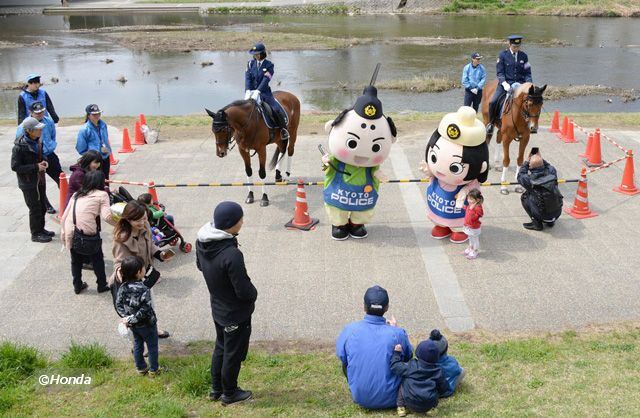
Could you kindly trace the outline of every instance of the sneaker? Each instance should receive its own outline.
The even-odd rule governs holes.
[[[464,250],[463,254],[466,255],[467,255],[472,251],[470,247],[468,247]]]
[[[223,393],[222,391],[211,390],[209,393],[208,398],[211,401],[219,401]]]
[[[367,237],[368,233],[364,225],[357,225],[353,224],[350,229],[349,232],[349,236],[356,239],[362,239]]]
[[[160,332],[158,332],[158,338],[163,339],[169,338],[170,337],[170,333],[168,331],[164,330]]]
[[[543,229],[542,223],[538,221],[534,220],[531,221],[533,222],[523,223],[524,228],[528,229],[529,230],[542,231]]]
[[[55,236],[55,232],[46,230],[47,229],[43,229],[41,232],[46,235],[50,237],[54,237]]]
[[[349,237],[349,233],[347,225],[340,226],[336,226],[332,225],[332,239],[340,241],[345,240]]]
[[[142,370],[138,369],[136,369],[136,370],[138,374],[138,375],[142,376],[146,375],[149,371],[149,369],[148,367]]]
[[[55,209],[51,206],[46,209],[46,212],[49,214],[55,214],[57,213],[56,209]]]
[[[163,373],[162,367],[154,371],[150,370],[148,372],[148,376],[152,378],[154,378]]]
[[[81,286],[79,288],[75,288],[74,290],[75,294],[79,294],[84,290],[88,288],[88,284],[86,282],[82,282]]]
[[[548,222],[544,222],[543,220],[544,225],[550,228],[551,228],[555,225],[555,221]]]
[[[110,291],[110,287],[108,286],[101,286],[97,288],[97,292],[100,293],[102,293]]]
[[[49,236],[43,233],[39,233],[35,235],[32,235],[31,237],[31,241],[34,242],[43,243],[47,243],[52,241],[52,238]]]
[[[248,400],[252,398],[252,392],[243,390],[239,388],[237,388],[233,395],[228,396],[223,394],[220,399],[224,407],[231,404],[240,402]]]
[[[456,382],[456,387],[459,387],[463,380],[466,375],[466,370],[463,368],[461,368],[461,372]]]
[[[397,415],[401,417],[403,417],[407,416],[406,408],[404,407],[397,407]]]
[[[471,251],[466,257],[467,259],[472,260],[477,258],[478,257],[478,253],[474,251]]]

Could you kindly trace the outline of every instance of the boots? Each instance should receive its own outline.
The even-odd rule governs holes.
[[[543,225],[541,221],[534,219],[532,219],[532,221],[528,223],[523,223],[523,225],[526,229],[530,230],[541,231],[543,230]]]
[[[277,112],[277,116],[279,127],[281,131],[281,138],[284,142],[289,140],[289,133],[287,129],[286,117],[281,112]]]

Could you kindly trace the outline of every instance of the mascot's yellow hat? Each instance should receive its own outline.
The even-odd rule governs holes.
[[[477,146],[485,142],[486,134],[484,124],[476,118],[476,112],[473,108],[466,106],[461,106],[456,113],[449,113],[444,116],[438,127],[439,134],[444,138],[456,144],[464,146]]]

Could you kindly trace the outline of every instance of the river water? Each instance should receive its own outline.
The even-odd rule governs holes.
[[[166,14],[74,16],[19,15],[0,17],[0,41],[29,45],[25,48],[0,48],[0,83],[22,81],[27,73],[41,73],[60,116],[80,116],[87,103],[99,103],[107,115],[130,115],[141,113],[156,115],[177,115],[199,113],[206,107],[217,109],[242,96],[244,91],[244,69],[249,55],[245,52],[223,52],[209,51],[185,53],[140,53],[112,43],[101,35],[78,30],[120,26],[204,24],[212,29],[239,31],[262,31],[269,30],[339,37],[374,38],[377,42],[341,50],[301,51],[276,51],[269,55],[276,65],[276,75],[272,84],[275,89],[289,90],[300,97],[304,110],[336,110],[350,105],[361,88],[368,82],[376,62],[383,62],[379,80],[411,78],[421,74],[447,75],[458,79],[471,51],[479,51],[486,57],[484,63],[491,79],[495,74],[495,58],[504,45],[474,41],[473,38],[500,39],[511,33],[520,33],[526,36],[523,50],[527,52],[532,63],[534,83],[559,86],[585,84],[637,89],[640,64],[640,19],[578,18],[507,16],[433,16],[427,15],[335,16],[204,16],[196,14]],[[463,92],[459,89],[443,93],[423,94],[383,90],[379,94],[387,111],[451,111],[461,104]],[[595,111],[640,112],[640,101],[625,103],[618,97],[611,97],[611,104],[601,95],[551,102],[547,107],[567,111]],[[469,39],[449,45],[399,44],[384,41],[404,37],[437,37]],[[15,117],[17,91],[1,91],[0,96],[0,118]],[[122,74],[129,80],[125,85],[115,80]],[[213,66],[201,67],[202,61],[213,61]],[[49,82],[52,76],[60,79],[57,84]],[[110,65],[103,62],[107,58],[115,60]],[[346,84],[350,89],[340,89],[338,84]],[[33,46],[44,40],[47,46]]]

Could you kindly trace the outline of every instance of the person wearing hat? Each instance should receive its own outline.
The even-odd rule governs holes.
[[[220,401],[225,405],[247,400],[252,397],[252,392],[238,387],[238,377],[242,361],[246,360],[251,332],[251,317],[254,311],[258,292],[246,271],[243,253],[239,250],[237,237],[243,225],[243,210],[239,204],[229,201],[223,201],[215,207],[212,221],[207,223],[200,228],[196,245],[196,261],[198,269],[202,272],[210,294],[211,309],[216,332],[216,338],[211,367],[212,389],[208,397],[214,401]]]
[[[489,105],[489,114],[490,120],[486,127],[486,131],[487,135],[492,135],[494,124],[497,122],[499,109],[498,103],[503,95],[511,90],[511,84],[518,83],[532,82],[531,66],[526,53],[520,50],[523,36],[517,35],[511,35],[508,37],[509,47],[500,53],[497,61],[496,68],[498,84]]]
[[[38,101],[32,103],[30,110],[30,116],[40,121],[46,125],[43,129],[40,139],[43,147],[43,153],[47,161],[48,165],[46,172],[48,176],[54,180],[59,188],[59,177],[62,170],[59,158],[55,152],[57,146],[56,137],[56,128],[55,123],[51,117],[46,115],[46,108]],[[46,201],[47,213],[51,214],[55,214],[56,212],[47,197]],[[22,125],[19,125],[16,134],[16,138],[22,135],[24,131]]]
[[[109,180],[110,162],[110,155],[112,152],[108,136],[108,129],[107,125],[101,118],[102,111],[97,104],[91,104],[85,107],[86,118],[85,119],[85,124],[81,127],[77,137],[76,149],[81,156],[89,150],[94,150],[99,152],[102,157],[101,169],[105,175],[105,179]]]
[[[267,55],[266,48],[263,43],[256,43],[248,52],[254,57],[250,61],[249,59],[245,73],[245,100],[252,99],[257,101],[261,100],[267,103],[275,113],[274,118],[278,124],[281,131],[281,137],[283,141],[289,140],[289,134],[287,130],[287,116],[285,111],[275,99],[270,88],[269,84],[274,75],[274,65],[271,61],[266,59]]]
[[[364,306],[365,316],[363,320],[350,323],[343,329],[336,342],[336,355],[340,359],[354,403],[368,409],[386,409],[396,407],[397,392],[401,382],[400,377],[391,371],[391,361],[396,344],[400,344],[402,351],[401,360],[406,361],[411,359],[413,350],[405,330],[396,326],[396,321],[393,315],[390,321],[385,320],[384,315],[389,309],[389,296],[385,289],[377,285],[367,289],[364,295]]]
[[[368,233],[365,227],[373,218],[377,201],[380,181],[385,179],[378,169],[388,156],[397,134],[393,120],[383,114],[382,104],[377,95],[377,89],[371,85],[366,87],[352,108],[346,109],[334,119],[325,123],[325,130],[329,135],[329,145],[330,155],[324,155],[322,159],[325,169],[325,177],[323,194],[326,212],[332,225],[332,240],[344,240],[350,237],[360,239],[367,237]]]
[[[463,70],[461,82],[465,89],[464,106],[472,106],[477,112],[481,101],[483,88],[486,82],[486,71],[484,67],[480,62],[483,57],[478,52],[474,52],[471,56],[471,62],[466,65]]]
[[[437,361],[450,388],[450,390],[440,396],[445,397],[451,396],[463,380],[466,373],[464,369],[460,366],[457,360],[452,356],[448,355],[448,342],[438,329],[433,329],[430,333],[429,340],[433,341],[437,348],[439,353],[439,357]]]
[[[19,187],[23,193],[26,204],[29,210],[29,222],[32,242],[49,243],[56,234],[45,229],[46,197],[46,184],[44,175],[48,165],[43,153],[42,143],[40,137],[45,124],[32,117],[28,117],[22,122],[23,134],[14,141],[11,160],[11,169],[16,173]]]
[[[452,243],[463,243],[469,238],[463,231],[467,193],[478,186],[488,178],[488,166],[489,153],[485,138],[484,124],[476,118],[476,113],[472,107],[462,106],[456,112],[445,115],[427,143],[424,160],[420,163],[420,168],[431,180],[427,188],[427,215],[435,225],[431,231],[431,236],[436,239],[450,238]]]
[[[408,408],[411,412],[424,413],[438,406],[439,398],[450,392],[450,387],[444,376],[443,372],[438,364],[439,354],[436,344],[431,340],[423,340],[416,348],[416,358],[404,361],[402,357],[403,349],[401,344],[396,343],[391,361],[391,369],[394,374],[402,378],[402,382],[397,394],[397,411],[399,416],[406,416]]]
[[[41,86],[41,76],[37,74],[29,74],[26,79],[26,83],[18,97],[18,124],[20,125],[26,117],[30,116],[31,107],[34,102],[39,102],[45,106],[45,115],[51,117],[54,123],[58,123],[59,119],[52,102],[48,94]]]

